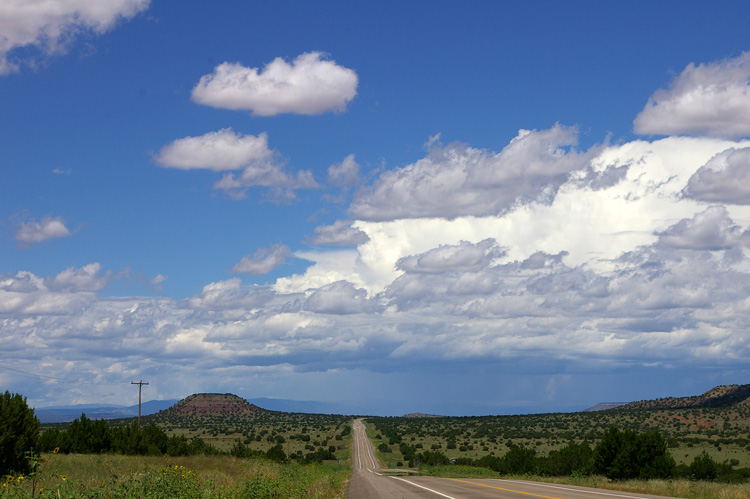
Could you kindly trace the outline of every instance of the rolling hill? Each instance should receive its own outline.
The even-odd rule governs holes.
[[[743,385],[722,385],[715,387],[701,395],[685,397],[672,397],[634,402],[619,406],[615,410],[652,409],[672,409],[695,408],[718,408],[750,403],[750,384]]]

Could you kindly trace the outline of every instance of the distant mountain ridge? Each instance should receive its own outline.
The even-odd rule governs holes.
[[[727,407],[742,404],[746,404],[750,403],[750,384],[743,385],[722,385],[715,387],[701,395],[684,397],[671,397],[633,402],[620,406],[615,410],[646,409],[670,409],[693,408],[708,408]]]
[[[138,417],[138,405],[124,406],[113,406],[90,404],[80,404],[82,405],[59,406],[43,407],[34,409],[35,414],[41,423],[66,423],[80,418],[82,413],[91,419],[121,419],[134,417]],[[174,405],[178,400],[173,399],[169,400],[154,400],[142,403],[141,408],[142,415],[150,415]]]
[[[590,408],[586,409],[580,412],[594,412],[612,409],[628,404],[627,402],[606,402],[602,403],[599,403]]]

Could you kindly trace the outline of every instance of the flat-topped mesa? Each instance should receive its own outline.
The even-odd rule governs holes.
[[[157,416],[172,417],[193,417],[216,416],[257,416],[269,412],[250,403],[238,396],[231,394],[203,393],[191,395],[180,401],[171,407],[158,413]]]

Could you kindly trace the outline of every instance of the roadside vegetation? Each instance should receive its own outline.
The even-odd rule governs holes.
[[[351,427],[343,417],[319,417],[290,414],[285,421],[279,412],[274,421],[261,424],[252,418],[226,420],[199,429],[197,433],[213,437],[219,434],[234,436],[234,443],[226,450],[197,435],[190,437],[169,427],[170,434],[153,422],[141,429],[134,420],[117,421],[91,420],[84,415],[67,425],[47,425],[39,435],[39,423],[23,397],[6,393],[0,403],[0,497],[17,498],[249,498],[344,498],[351,470],[349,442],[351,438]]]
[[[370,435],[377,450],[388,467],[396,467],[400,461],[404,466],[409,460],[401,450],[402,443],[412,447],[415,452],[438,451],[451,460],[469,459],[473,462],[486,456],[502,456],[514,448],[523,448],[538,456],[547,456],[574,444],[594,446],[609,428],[614,426],[623,431],[631,430],[637,433],[658,432],[664,439],[670,454],[678,465],[691,465],[695,459],[705,453],[716,463],[738,469],[750,467],[750,403],[721,408],[613,410],[594,412],[473,417],[393,417],[389,418],[367,417]]]
[[[747,429],[750,413],[745,405],[731,407],[670,410],[614,410],[605,412],[469,418],[424,417],[420,418],[367,418],[368,433],[374,444],[379,458],[386,468],[408,468],[421,474],[446,477],[459,477],[523,479],[696,499],[750,499],[750,467],[740,465],[749,463],[750,453]]]
[[[224,455],[202,455],[172,458],[157,456],[139,456],[45,453],[39,459],[33,472],[25,475],[10,475],[5,477],[0,494],[1,498],[88,499],[129,499],[133,498],[182,499],[298,498],[309,499],[345,498],[350,470],[348,465],[331,463],[308,465],[293,463],[281,463],[260,459],[245,459]]]

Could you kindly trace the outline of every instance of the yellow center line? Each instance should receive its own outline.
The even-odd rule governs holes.
[[[447,478],[448,480],[452,480],[458,482],[479,486],[509,492],[530,496],[535,497],[546,499],[561,499],[563,498],[542,495],[521,491],[495,486],[474,482],[452,478]]]

